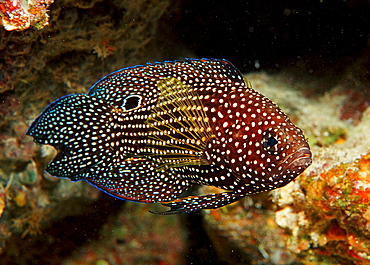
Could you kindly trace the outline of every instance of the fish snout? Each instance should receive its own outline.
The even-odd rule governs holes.
[[[307,167],[311,165],[312,161],[312,154],[309,148],[310,147],[302,147],[295,152],[288,156],[283,163],[279,166],[278,167],[279,171],[276,175],[280,178],[293,180],[291,179],[293,179],[302,173]]]

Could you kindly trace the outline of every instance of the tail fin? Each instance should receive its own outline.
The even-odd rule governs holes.
[[[47,166],[46,171],[51,174],[58,177],[67,177],[73,180],[78,180],[78,175],[100,161],[105,160],[106,162],[114,158],[113,151],[110,146],[106,146],[105,143],[110,140],[110,126],[112,118],[110,114],[110,106],[103,101],[83,94],[73,94],[61,98],[50,104],[31,125],[26,133],[34,138],[34,143],[52,145],[58,150],[58,154],[51,163]]]

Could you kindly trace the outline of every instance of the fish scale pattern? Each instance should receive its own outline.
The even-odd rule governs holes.
[[[93,85],[87,94],[76,94],[63,97],[50,104],[31,125],[27,133],[34,137],[35,143],[52,145],[58,150],[58,154],[45,170],[58,177],[67,177],[73,180],[84,180],[107,193],[121,199],[147,203],[160,202],[172,209],[162,214],[190,212],[224,206],[250,194],[266,191],[284,186],[295,178],[311,164],[311,153],[304,135],[272,101],[255,91],[236,67],[226,60],[208,59],[187,59],[183,61],[159,62],[121,69],[106,76]],[[183,192],[196,184],[209,185],[224,189],[222,193],[199,196],[181,197]]]

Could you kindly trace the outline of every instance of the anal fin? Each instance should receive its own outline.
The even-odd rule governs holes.
[[[198,211],[204,209],[215,209],[227,205],[236,201],[240,199],[246,195],[238,193],[231,192],[222,192],[224,193],[210,194],[202,196],[190,196],[174,200],[175,201],[161,203],[166,207],[170,207],[171,209],[165,212],[150,212],[155,214],[166,215],[182,213],[189,213]]]

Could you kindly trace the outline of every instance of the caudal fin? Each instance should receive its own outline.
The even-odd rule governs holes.
[[[58,177],[67,177],[73,180],[78,180],[77,176],[100,161],[108,161],[114,157],[113,151],[110,147],[106,147],[105,143],[110,141],[111,119],[110,110],[110,106],[102,100],[82,94],[73,94],[61,98],[50,104],[31,125],[26,133],[34,138],[34,142],[40,144],[45,144],[53,146],[58,150],[58,154],[51,163],[47,166],[46,171],[51,174]]]

